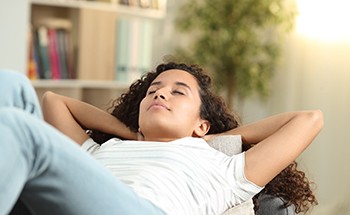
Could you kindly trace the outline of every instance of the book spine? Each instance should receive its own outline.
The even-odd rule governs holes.
[[[40,74],[40,78],[49,79],[55,79],[70,78],[70,74],[68,62],[68,52],[69,50],[66,38],[66,34],[71,31],[72,27],[72,23],[70,20],[61,18],[42,18],[35,23],[36,27],[38,54]]]
[[[130,51],[128,46],[129,42],[129,23],[127,18],[119,18],[117,22],[117,41],[116,46],[117,52],[116,56],[117,60],[116,67],[116,78],[118,81],[126,83],[129,80],[128,75],[128,69],[129,71],[128,64],[128,59],[129,53]]]
[[[146,72],[151,68],[152,45],[152,41],[153,29],[152,23],[148,20],[143,20],[141,27],[140,38],[140,45],[139,60],[140,58],[139,65],[139,74],[142,75]]]
[[[75,79],[76,77],[76,72],[74,60],[74,52],[73,41],[72,36],[70,31],[66,31],[65,38],[66,49],[67,63],[67,67],[70,80],[71,79]]]
[[[57,44],[56,29],[52,28],[51,27],[48,31],[49,39],[49,53],[51,65],[52,79],[60,79],[59,55],[58,54]]]
[[[35,56],[35,54],[33,36],[31,32],[31,30],[28,34],[29,52],[28,58],[27,73],[28,78],[32,80],[37,79],[37,67],[34,56]]]
[[[46,79],[51,79],[51,64],[49,56],[48,45],[49,45],[48,34],[48,30],[46,27],[42,26],[37,29],[38,35],[39,46],[41,62],[42,62],[42,68],[43,78]]]
[[[42,79],[44,74],[43,69],[42,60],[41,62],[40,44],[39,46],[38,32],[33,28],[31,32],[32,33],[33,47],[34,53],[34,58],[36,63],[37,75],[38,78]]]
[[[57,34],[57,41],[58,49],[59,61],[61,78],[65,79],[69,78],[67,62],[67,56],[66,43],[65,39],[66,31],[63,29],[58,29],[56,30]]]
[[[140,42],[139,37],[140,39],[140,20],[136,18],[135,19],[131,19],[130,26],[130,31],[129,50],[130,50],[129,55],[128,63],[129,71],[129,83],[133,82],[134,81],[140,77],[139,70],[139,56]]]

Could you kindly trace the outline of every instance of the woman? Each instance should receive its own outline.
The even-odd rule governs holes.
[[[194,75],[200,84],[202,104],[201,110],[201,116],[209,120],[210,124],[210,128],[207,134],[215,134],[224,132],[238,127],[239,123],[237,118],[226,106],[222,99],[211,92],[211,88],[210,78],[203,74],[201,68],[194,66],[169,63],[170,64],[161,65],[157,68],[155,73],[150,73],[141,80],[134,83],[130,88],[129,92],[123,95],[116,100],[112,109],[112,115],[119,119],[133,131],[137,133],[139,126],[138,122],[139,110],[138,106],[144,97],[147,89],[155,78],[161,73],[170,69],[180,69],[185,70]],[[317,204],[316,199],[310,187],[310,183],[303,172],[297,169],[297,163],[294,161],[271,181],[265,187],[259,194],[255,196],[254,201],[259,214],[272,214],[276,213],[272,204],[275,202],[275,210],[281,211],[280,204],[284,205],[286,211],[294,210],[294,213],[307,212],[312,205]],[[114,136],[96,131],[94,131],[91,135],[95,141],[101,144]],[[243,149],[248,150],[253,144],[245,144]],[[259,208],[259,201],[262,201],[261,207]]]
[[[167,187],[155,189],[159,184],[152,185],[153,168],[152,161],[147,167],[149,171],[137,169],[144,166],[136,166],[132,171],[139,170],[142,174],[127,172],[131,166],[128,162],[113,166],[127,171],[118,176],[123,180],[110,181],[110,175],[87,157],[70,145],[71,141],[42,123],[32,119],[37,125],[35,129],[22,125],[24,132],[29,132],[31,137],[38,132],[43,138],[33,140],[29,138],[30,145],[40,144],[41,147],[46,141],[51,143],[48,152],[52,151],[54,156],[62,152],[61,157],[65,159],[61,167],[66,171],[61,171],[57,161],[49,164],[45,166],[40,162],[42,168],[36,169],[34,180],[25,176],[19,177],[26,190],[42,184],[40,180],[46,181],[48,172],[62,180],[74,181],[74,175],[85,176],[90,182],[97,173],[98,181],[105,183],[106,187],[97,185],[96,198],[106,198],[105,194],[111,199],[114,204],[118,203],[121,210],[125,209],[124,214],[132,214],[139,209],[144,214],[177,214],[177,206],[183,214],[219,214],[229,207],[240,203],[252,197],[294,160],[311,142],[320,130],[323,124],[321,111],[308,111],[279,114],[253,124],[239,127],[218,121],[212,115],[214,111],[225,113],[211,107],[209,101],[217,101],[215,96],[206,90],[210,82],[207,76],[198,75],[201,71],[194,67],[178,64],[166,64],[158,67],[156,72],[145,77],[148,81],[142,80],[131,86],[131,92],[123,96],[121,101],[137,97],[144,98],[141,100],[134,100],[136,108],[128,110],[130,115],[116,118],[102,111],[78,101],[50,93],[46,94],[44,100],[44,116],[47,121],[88,150],[104,165],[111,165],[108,156],[110,152],[118,154],[118,150],[123,149],[135,156],[132,161],[139,165],[138,155],[131,143],[144,148],[147,156],[140,161],[149,161],[147,157],[157,153],[150,153],[149,145],[166,154],[160,154],[165,163],[157,159],[157,165],[161,165],[165,172],[158,172],[168,184],[174,185],[174,173],[177,178],[175,185],[179,184],[176,190],[182,190],[181,197],[187,197],[185,201],[166,191]],[[203,139],[208,140],[214,136],[227,134],[232,135],[241,135],[244,143],[257,145],[242,154],[229,158],[207,147]],[[100,147],[92,143],[84,129],[96,130],[126,139],[135,139],[137,136],[136,129],[142,134],[142,141],[122,142],[114,138]],[[14,118],[22,123],[23,113],[9,110],[11,117],[5,119],[1,128],[8,134],[13,134],[17,127],[7,122]],[[82,184],[75,184],[67,195],[77,203],[74,194],[80,191],[86,194]],[[110,193],[120,193],[129,197],[128,203],[140,203],[131,208]],[[150,178],[145,186],[132,182],[143,182],[134,178],[127,178],[131,176]],[[195,174],[190,174],[202,163],[194,163],[197,159],[207,163]],[[23,142],[18,135],[8,135],[11,142]],[[206,183],[214,186],[225,185],[220,191],[209,189]],[[219,134],[215,127],[221,124],[229,127]],[[214,168],[221,166],[213,176],[205,168]],[[110,210],[119,210],[103,201],[98,201]],[[123,105],[117,105],[116,112],[123,115]],[[133,95],[133,88],[141,89],[142,95]],[[212,193],[221,201],[205,201],[211,198]],[[72,210],[67,202],[60,211]],[[176,160],[175,166],[168,160],[168,156]],[[181,166],[182,158],[191,161]],[[188,168],[186,175],[182,176],[182,168]],[[220,108],[221,103],[213,102],[215,108]],[[132,124],[126,123],[125,117],[130,117]],[[79,157],[77,164],[73,163],[75,157]],[[206,160],[209,156],[215,165]],[[94,210],[93,205],[88,205],[89,210]],[[76,207],[81,212],[87,208]],[[203,185],[194,183],[198,179]],[[22,189],[15,186],[17,193]],[[104,189],[105,193],[97,192],[100,189]],[[185,157],[177,158],[183,152]],[[190,155],[194,155],[196,159],[190,159]],[[67,142],[60,145],[54,142]],[[30,179],[34,181],[34,185],[29,183]],[[92,173],[87,175],[89,168]],[[52,199],[40,198],[47,201]],[[209,177],[212,181],[205,181]],[[158,196],[159,192],[165,196]],[[232,117],[228,115],[224,119]],[[163,144],[170,141],[171,144]],[[204,196],[204,199],[197,199]],[[34,156],[36,161],[38,156]]]
[[[222,99],[211,92],[211,79],[202,73],[202,69],[193,65],[186,65],[182,64],[168,63],[159,66],[154,73],[150,73],[142,79],[134,83],[130,88],[129,92],[116,99],[113,106],[112,115],[119,119],[133,131],[137,133],[139,126],[138,122],[139,114],[139,105],[144,97],[148,88],[156,77],[163,72],[172,69],[179,69],[187,71],[195,76],[200,86],[202,103],[201,110],[201,116],[210,122],[210,128],[207,134],[217,134],[239,127],[239,123],[237,117],[226,106]],[[295,213],[307,212],[313,204],[317,204],[317,201],[311,189],[309,181],[303,172],[297,169],[297,163],[294,161],[272,180],[265,187],[259,194],[255,196],[254,201],[259,214],[274,214],[272,202],[277,202],[276,207],[278,207],[282,204],[289,212],[293,208]],[[113,137],[113,135],[99,132],[95,130],[91,135],[95,141],[101,144],[109,139]],[[244,149],[246,150],[255,145],[249,142],[244,145]],[[259,198],[262,204],[259,209]],[[281,208],[275,209],[281,212]]]

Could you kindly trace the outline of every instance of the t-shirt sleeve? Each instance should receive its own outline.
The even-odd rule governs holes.
[[[82,149],[90,154],[94,153],[96,151],[100,148],[100,145],[97,143],[91,138],[90,138],[86,140],[81,146]]]
[[[256,194],[260,192],[263,188],[250,181],[246,178],[244,173],[245,159],[245,152],[230,157],[227,163],[227,170],[226,174],[230,185],[233,189],[236,195],[236,201],[237,203],[246,201],[247,200],[251,198]]]

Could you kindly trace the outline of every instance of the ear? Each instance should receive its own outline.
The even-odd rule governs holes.
[[[191,136],[198,137],[202,137],[206,135],[210,128],[210,124],[209,121],[201,119],[199,123],[195,129],[194,128],[193,135]]]

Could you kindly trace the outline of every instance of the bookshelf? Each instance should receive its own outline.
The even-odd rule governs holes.
[[[166,0],[158,0],[158,9],[148,8],[144,8],[136,6],[128,6],[117,3],[109,2],[80,0],[30,0],[31,5],[42,5],[56,7],[76,8],[79,9],[90,9],[103,11],[107,12],[107,11],[116,13],[122,15],[135,16],[143,18],[147,18],[160,19],[164,17],[166,13]]]
[[[41,98],[46,91],[49,90],[60,94],[69,96],[87,102],[103,109],[108,109],[111,105],[111,101],[116,98],[122,93],[128,89],[129,85],[115,81],[91,80],[68,80],[33,80],[32,82],[35,87],[38,97]]]
[[[109,101],[126,91],[130,82],[122,82],[116,78],[118,58],[117,56],[118,36],[118,20],[122,19],[145,20],[152,23],[163,18],[166,14],[166,0],[157,0],[156,8],[136,5],[121,5],[118,0],[110,0],[109,2],[100,0],[29,0],[30,10],[30,20],[32,32],[42,26],[49,28],[58,20],[64,20],[69,22],[69,25],[62,24],[69,34],[68,35],[71,42],[71,55],[74,57],[73,66],[74,75],[68,75],[64,78],[54,78],[53,76],[47,79],[41,79],[38,74],[34,77],[32,82],[40,98],[45,91],[49,90],[85,101],[101,108],[106,108]],[[128,1],[133,2],[144,2],[151,4],[155,0],[143,1]],[[37,37],[35,41],[40,41]],[[39,33],[34,34],[38,37]],[[148,41],[150,44],[154,41]],[[52,24],[44,24],[49,22]],[[30,49],[28,52],[32,53]]]

